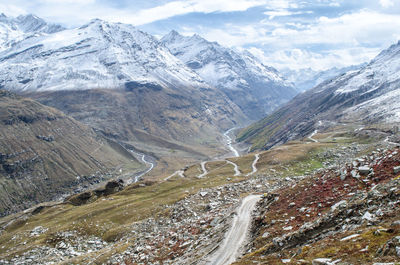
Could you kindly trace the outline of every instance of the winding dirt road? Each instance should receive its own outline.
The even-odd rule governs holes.
[[[184,171],[183,170],[180,170],[176,171],[172,174],[163,180],[165,180],[165,181],[176,175],[178,175],[182,178],[183,178],[187,177],[184,175]]]
[[[234,176],[238,176],[242,174],[241,173],[237,164],[231,161],[227,160],[225,160],[226,162],[234,166],[234,170],[235,172]]]
[[[202,178],[208,174],[208,172],[205,166],[207,162],[208,161],[205,161],[201,162],[201,168],[203,172],[203,173],[196,177],[198,178]]]
[[[318,140],[317,140],[311,137],[315,136],[314,135],[318,133],[318,130],[316,130],[307,138],[310,140],[314,142],[318,143]]]
[[[248,233],[251,223],[252,217],[251,215],[257,203],[261,197],[260,195],[249,195],[243,199],[242,203],[237,210],[230,229],[226,232],[225,238],[220,246],[207,260],[206,264],[211,265],[227,265],[233,263],[241,253],[241,249],[244,245],[248,237]]]
[[[260,157],[260,155],[259,154],[255,154],[255,158],[252,164],[252,172],[251,172],[245,175],[248,176],[252,175],[258,171],[258,170],[256,166],[257,163]]]
[[[146,155],[141,153],[137,153],[131,150],[130,151],[130,152],[137,156],[141,157],[142,162],[149,166],[150,167],[143,172],[133,177],[133,178],[129,183],[129,184],[133,182],[134,183],[138,182],[142,176],[150,172],[154,167],[154,163],[153,163],[150,161],[146,160]]]

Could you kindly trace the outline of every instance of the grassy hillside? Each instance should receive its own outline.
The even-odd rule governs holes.
[[[116,143],[112,143],[96,134],[92,129],[54,109],[44,106],[36,101],[18,96],[5,91],[0,91],[0,211],[1,215],[23,209],[39,202],[57,198],[65,193],[72,192],[80,187],[86,187],[114,177],[115,173],[131,171],[136,171],[143,166],[128,152]]]

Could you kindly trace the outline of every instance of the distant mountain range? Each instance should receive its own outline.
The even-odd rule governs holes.
[[[341,68],[334,67],[327,70],[321,71],[316,71],[310,68],[301,69],[297,70],[287,69],[281,70],[282,75],[289,81],[293,83],[296,88],[300,91],[304,91],[312,88],[327,80],[350,71],[360,69],[368,63],[362,63],[364,64],[350,66]]]
[[[0,88],[22,92],[100,89],[134,89],[138,87],[147,87],[155,89],[172,88],[203,90],[216,90],[220,93],[225,94],[252,120],[260,118],[291,98],[297,93],[290,83],[284,80],[275,69],[264,65],[249,53],[236,51],[223,47],[216,43],[209,42],[197,35],[190,37],[184,37],[173,31],[160,41],[128,24],[112,23],[96,19],[87,24],[75,29],[65,29],[60,26],[49,24],[32,15],[9,18],[2,14],[0,21],[2,39],[0,45],[4,49],[0,54]]]
[[[177,58],[162,44],[154,37],[127,24],[111,23],[96,19],[78,28],[64,29],[50,25],[43,25],[43,21],[33,16],[26,16],[31,28],[40,30],[10,44],[9,48],[0,52],[0,88],[26,94],[46,104],[55,107],[111,137],[126,141],[138,139],[137,135],[146,134],[158,137],[168,141],[197,142],[197,138],[218,138],[218,132],[245,122],[248,118],[223,92],[209,84]],[[13,23],[18,19],[3,17],[3,25]]]
[[[400,42],[384,50],[368,64],[356,70],[351,71],[324,82],[312,89],[300,94],[284,106],[277,110],[260,121],[243,130],[239,135],[238,140],[253,144],[253,149],[261,148],[266,149],[279,144],[306,136],[319,128],[330,127],[341,124],[358,124],[362,125],[383,124],[400,124]]]
[[[81,90],[96,88],[126,88],[130,89],[145,85],[156,87],[184,87],[211,88],[197,75],[186,67],[152,36],[137,29],[130,25],[114,23],[109,23],[99,20],[95,20],[79,28],[54,32],[50,34],[41,34],[31,35],[15,43],[11,47],[0,54],[0,86],[6,89],[18,91]],[[30,27],[42,29],[40,20],[33,20]],[[35,21],[38,25],[34,26]]]

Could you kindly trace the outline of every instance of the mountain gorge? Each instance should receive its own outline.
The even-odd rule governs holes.
[[[265,118],[245,129],[239,135],[237,139],[253,144],[253,148],[267,148],[292,140],[307,136],[316,130],[347,124],[366,126],[373,124],[390,124],[397,125],[400,121],[400,111],[398,102],[400,78],[400,42],[383,51],[367,65],[357,70],[353,70],[326,81],[312,89],[300,94],[287,104]]]
[[[172,31],[160,40],[172,53],[200,76],[207,82],[223,91],[232,101],[238,105],[247,116],[252,120],[258,120],[275,109],[280,105],[286,102],[294,96],[297,92],[291,83],[287,82],[274,68],[266,66],[251,54],[245,51],[241,52],[224,47],[215,42],[210,42],[196,34],[190,37],[182,36],[177,31]]]

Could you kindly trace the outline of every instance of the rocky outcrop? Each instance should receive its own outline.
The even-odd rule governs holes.
[[[99,188],[92,191],[88,191],[84,192],[74,195],[70,196],[65,199],[65,202],[70,203],[75,206],[78,206],[92,202],[96,200],[100,197],[107,196],[118,192],[122,190],[124,186],[124,182],[120,179],[121,180],[114,180],[107,182],[107,183],[103,188]]]

